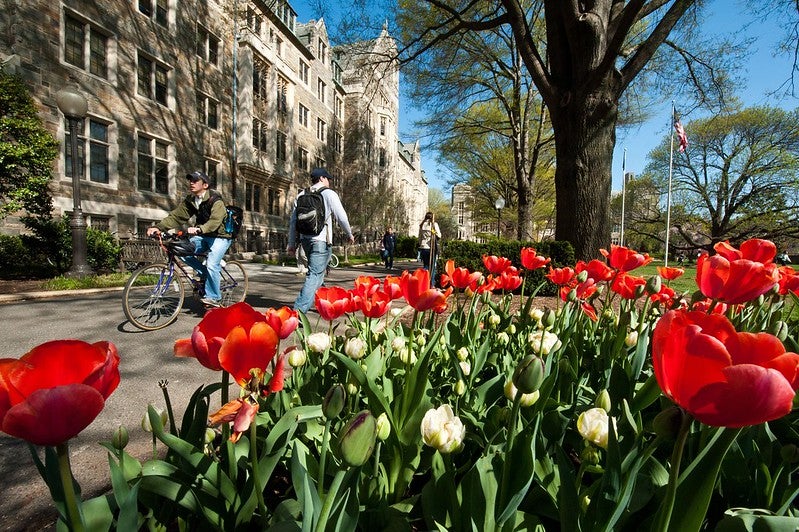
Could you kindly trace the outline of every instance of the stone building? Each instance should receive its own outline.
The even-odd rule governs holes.
[[[383,223],[382,219],[352,211],[375,185],[386,184],[380,197],[394,197],[406,224],[414,224],[416,211],[426,208],[427,184],[419,166],[418,144],[414,144],[408,161],[398,134],[399,76],[392,64],[384,62],[391,74],[366,89],[357,81],[369,68],[368,53],[353,59],[348,47],[332,49],[323,20],[299,23],[290,3],[237,0],[201,1],[156,0],[92,1],[8,0],[0,15],[0,61],[25,79],[48,127],[67,149],[71,142],[66,122],[55,103],[55,92],[70,83],[87,98],[89,111],[79,136],[82,208],[90,226],[112,231],[123,237],[138,233],[167,213],[188,190],[184,175],[196,169],[205,170],[226,199],[246,209],[240,247],[255,251],[278,250],[285,246],[288,217],[298,190],[308,185],[308,171],[315,166],[327,166],[352,217]],[[56,163],[52,189],[56,216],[72,211],[71,162],[66,149]],[[349,154],[358,153],[346,135],[356,129],[377,138],[363,160]],[[390,49],[394,42],[385,31],[368,46]],[[363,187],[350,171],[357,168]]]

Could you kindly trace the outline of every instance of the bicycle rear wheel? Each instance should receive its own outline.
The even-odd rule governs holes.
[[[221,271],[220,282],[221,304],[225,307],[244,301],[247,293],[248,285],[248,276],[243,266],[238,261],[227,261]]]
[[[339,265],[339,259],[336,254],[332,253],[331,252],[330,260],[328,264],[329,268],[337,268]]]
[[[168,265],[163,263],[147,264],[135,271],[127,282],[123,292],[123,310],[128,320],[136,327],[143,330],[156,330],[167,326],[176,320],[181,309],[185,295],[185,291],[179,272],[171,271]]]

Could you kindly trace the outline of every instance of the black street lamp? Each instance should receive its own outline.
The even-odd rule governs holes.
[[[497,211],[497,216],[498,220],[497,225],[497,237],[499,240],[500,236],[501,214],[501,210],[505,205],[505,199],[502,197],[498,197],[495,202],[494,206]]]
[[[73,87],[68,86],[56,92],[56,102],[58,107],[67,119],[70,133],[71,167],[73,195],[73,210],[70,225],[72,237],[72,267],[66,275],[70,277],[81,278],[91,274],[92,270],[87,261],[87,242],[86,235],[87,225],[81,207],[80,180],[78,154],[78,140],[79,126],[89,110],[86,98]]]

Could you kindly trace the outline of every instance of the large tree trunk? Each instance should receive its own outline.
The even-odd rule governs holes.
[[[600,248],[607,248],[610,243],[610,198],[612,179],[611,171],[617,113],[616,99],[612,89],[600,86],[592,95],[578,94],[565,105],[550,110],[555,137],[557,164],[555,176],[556,192],[556,239],[573,243],[576,259],[587,260],[598,257]]]

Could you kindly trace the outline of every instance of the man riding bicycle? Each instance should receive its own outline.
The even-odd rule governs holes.
[[[226,212],[225,203],[219,193],[209,189],[210,185],[206,174],[199,170],[187,175],[191,193],[166,217],[154,226],[147,229],[147,236],[159,235],[163,231],[180,228],[189,224],[193,216],[195,224],[187,229],[191,241],[195,247],[195,253],[208,253],[204,264],[195,256],[181,257],[184,262],[199,272],[205,279],[205,297],[200,301],[208,307],[221,307],[220,278],[221,262],[232,242],[232,236],[226,231],[224,223]]]

